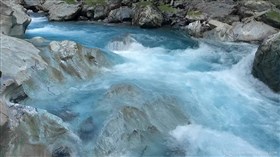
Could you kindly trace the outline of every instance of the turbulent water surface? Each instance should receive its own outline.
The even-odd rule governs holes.
[[[114,156],[232,156],[280,156],[280,128],[280,100],[279,95],[273,93],[264,85],[251,76],[250,70],[257,47],[249,44],[219,43],[202,40],[194,40],[180,32],[167,29],[146,30],[132,27],[94,24],[82,22],[48,22],[42,17],[35,17],[26,33],[26,38],[40,36],[50,40],[73,40],[87,47],[98,47],[110,54],[118,63],[111,68],[105,69],[99,74],[90,80],[82,81],[72,81],[57,85],[47,85],[42,83],[42,87],[37,91],[26,90],[29,97],[24,104],[47,110],[51,113],[61,117],[72,131],[79,136],[82,142],[75,144],[79,149],[79,156],[105,155],[108,148],[107,155]],[[105,149],[102,155],[101,149]]]

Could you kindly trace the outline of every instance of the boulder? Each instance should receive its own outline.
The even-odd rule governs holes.
[[[251,10],[251,11],[258,12],[262,12],[270,9],[274,7],[275,6],[271,3],[267,1],[261,0],[246,0],[242,2],[242,5],[247,8]]]
[[[6,1],[0,0],[0,16],[1,14],[0,23],[1,33],[8,35],[15,36],[23,36],[28,25],[31,21],[31,19],[26,13],[24,9],[21,5],[14,3],[11,1]]]
[[[278,92],[280,92],[280,32],[276,34],[271,36],[261,44],[256,53],[252,71],[253,76],[254,76],[263,82],[270,87],[273,91]]]
[[[185,28],[190,35],[196,37],[202,37],[204,32],[206,31],[208,27],[207,26],[204,21],[204,23],[199,22],[201,21],[196,21],[189,24],[189,25],[185,27]]]
[[[215,27],[213,30],[204,33],[204,37],[221,41],[232,41],[253,42],[261,42],[266,38],[271,35],[277,33],[277,29],[274,28],[262,22],[251,20],[247,22],[239,22],[233,23],[233,25],[232,26],[222,22],[214,20],[210,20],[209,22],[210,26]]]
[[[78,15],[81,10],[81,5],[79,4],[69,4],[64,1],[60,1],[46,0],[44,4],[42,5],[43,9],[49,12],[49,20],[56,21],[61,21],[74,20]]]
[[[265,14],[261,16],[261,20],[267,24],[280,29],[280,10],[276,9],[274,10],[272,10],[265,13]]]
[[[111,10],[109,14],[107,20],[108,18],[108,22],[117,23],[119,22],[130,21],[132,20],[133,13],[132,9],[128,8],[130,7],[124,6],[126,7],[121,7],[117,9]]]
[[[138,25],[143,28],[152,28],[161,27],[161,26],[163,22],[163,16],[159,9],[151,5],[147,5],[145,6],[139,6],[135,11],[134,16],[132,22],[134,25]]]
[[[261,42],[266,38],[271,35],[277,33],[277,30],[274,28],[262,22],[251,20],[252,21],[241,23],[243,22],[238,22],[233,24],[232,32],[233,32],[234,41],[240,41],[251,42],[258,41],[256,42]]]
[[[105,5],[96,5],[94,9],[94,20],[100,20],[101,19],[102,20],[106,18],[108,14],[108,7]]]
[[[232,3],[227,3],[227,1],[211,1],[207,2],[201,2],[195,5],[196,8],[201,12],[209,16],[209,18],[215,19],[219,20],[223,22],[227,19],[227,17],[235,12],[236,12],[236,4]]]
[[[210,27],[214,28],[213,29],[204,33],[203,36],[208,39],[220,41],[233,41],[235,40],[233,34],[232,30],[232,26],[228,24],[215,20],[211,20],[207,23],[209,23]]]
[[[16,83],[20,85],[24,81],[28,80],[31,77],[32,71],[37,70],[41,70],[45,69],[47,65],[45,61],[43,61],[43,60],[39,54],[40,50],[35,47],[30,43],[24,40],[4,35],[5,34],[0,34],[2,46],[0,50],[1,50],[0,60],[2,61],[1,68],[2,74],[3,76],[7,76],[13,78],[16,82]]]

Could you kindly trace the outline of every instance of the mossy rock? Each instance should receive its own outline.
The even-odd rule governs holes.
[[[91,6],[99,5],[103,5],[107,4],[106,1],[107,0],[85,0],[85,4]]]
[[[169,13],[173,13],[173,14],[177,13],[177,9],[172,7],[173,6],[171,6],[167,4],[161,4],[157,7],[162,11],[160,12]]]
[[[280,11],[278,10],[272,10],[268,12],[262,16],[262,21],[263,21],[268,24],[276,28],[280,28]]]
[[[68,4],[76,4],[77,3],[76,0],[63,0]]]

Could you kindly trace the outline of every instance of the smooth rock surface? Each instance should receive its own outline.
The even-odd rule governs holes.
[[[49,11],[49,20],[56,21],[61,21],[74,20],[77,16],[81,9],[81,6],[78,4],[68,4],[64,1],[60,1],[46,0],[46,1],[42,6],[44,9],[45,10]]]
[[[257,52],[256,53],[254,62],[253,67],[252,74],[257,78],[266,84],[273,90],[276,92],[280,92],[280,33],[277,33],[277,34],[270,36],[269,39],[265,40],[259,48]]]
[[[31,76],[31,72],[37,70],[43,70],[47,65],[45,61],[43,61],[43,60],[39,54],[40,50],[35,47],[30,43],[21,39],[11,37],[1,34],[0,36],[2,45],[0,54],[2,76],[8,76],[12,78],[16,81],[16,83],[20,85],[24,81],[28,80]]]

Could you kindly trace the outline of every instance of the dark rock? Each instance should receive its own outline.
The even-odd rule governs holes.
[[[78,130],[79,135],[82,140],[90,140],[92,139],[94,135],[94,131],[95,127],[94,125],[93,118],[91,117],[89,117],[83,121],[80,125],[79,132]]]
[[[276,28],[280,28],[280,10],[272,10],[264,14],[261,18],[261,20],[270,25]]]
[[[280,92],[280,32],[276,34],[271,36],[261,44],[261,45],[256,53],[255,58],[253,65],[252,74],[257,78],[269,86],[272,90],[276,92]]]
[[[62,146],[58,148],[53,151],[52,156],[53,157],[71,157],[71,152],[70,148]]]

